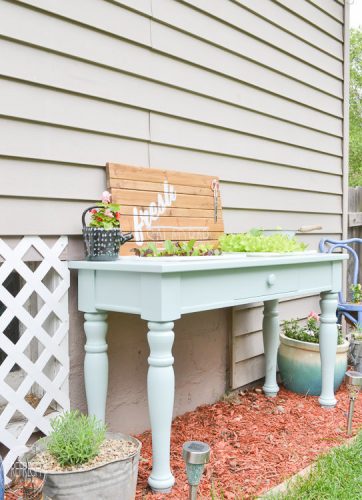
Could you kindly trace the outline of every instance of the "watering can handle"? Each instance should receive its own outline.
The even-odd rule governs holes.
[[[82,225],[84,229],[86,226],[85,219],[86,215],[89,211],[93,209],[97,209],[101,207],[98,206],[92,206],[84,210],[83,214],[82,215]]]

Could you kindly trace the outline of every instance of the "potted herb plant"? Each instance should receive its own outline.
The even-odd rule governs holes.
[[[321,366],[319,344],[319,338],[320,322],[317,313],[311,312],[308,317],[306,325],[301,325],[297,319],[293,319],[283,322],[280,337],[280,345],[278,351],[278,365],[282,381],[285,387],[290,390],[297,393],[313,395],[320,395],[321,391]],[[342,383],[347,366],[347,358],[349,342],[344,339],[339,327],[338,336],[338,340],[335,369],[334,388],[336,391]]]
[[[133,500],[135,495],[141,443],[135,438],[119,434],[106,433],[106,426],[94,417],[85,415],[76,410],[72,410],[61,415],[51,421],[52,430],[49,436],[41,439],[24,455],[20,459],[20,463],[25,464],[30,473],[45,473],[43,492],[45,499],[60,500],[70,499],[75,500],[95,500],[106,499]]]
[[[102,192],[102,200],[97,205],[89,207],[84,211],[82,216],[83,234],[85,244],[87,260],[98,261],[104,261],[115,260],[118,258],[120,246],[133,238],[132,233],[122,234],[120,227],[120,205],[111,203],[111,194],[107,191]],[[89,211],[91,214],[90,221],[87,227],[85,218]]]

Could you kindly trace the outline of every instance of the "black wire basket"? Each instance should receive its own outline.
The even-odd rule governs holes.
[[[7,500],[43,500],[43,489],[45,478],[45,474],[38,472],[30,471],[26,464],[22,464],[17,460],[9,471],[9,476],[11,481],[5,488],[5,494],[4,498]]]
[[[117,260],[118,258],[120,246],[133,238],[133,233],[122,233],[120,228],[115,228],[107,230],[102,228],[88,227],[86,225],[85,218],[87,213],[94,208],[100,208],[97,206],[92,206],[83,211],[82,218],[83,233],[86,255],[86,260],[95,261],[110,261]]]

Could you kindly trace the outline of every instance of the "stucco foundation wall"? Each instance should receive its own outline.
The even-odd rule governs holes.
[[[194,409],[199,405],[216,401],[225,391],[228,375],[228,333],[230,329],[231,309],[223,309],[187,315],[175,322],[175,341],[173,350],[176,385],[175,396],[174,417]],[[147,323],[138,316],[112,313],[109,317],[108,343],[109,347],[109,385],[107,403],[106,421],[111,431],[120,431],[128,433],[137,433],[150,428],[148,414],[146,385],[149,349],[147,342]],[[83,315],[77,311],[77,287],[76,276],[72,275],[70,298],[70,390],[71,406],[86,411],[86,406],[83,376],[84,346]]]

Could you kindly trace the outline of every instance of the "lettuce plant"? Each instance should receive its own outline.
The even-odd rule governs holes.
[[[227,252],[274,252],[283,253],[299,251],[305,251],[307,247],[306,244],[288,236],[288,235],[279,233],[268,236],[264,235],[262,230],[252,230],[246,233],[230,234],[222,235],[219,239],[219,244],[222,251]]]

